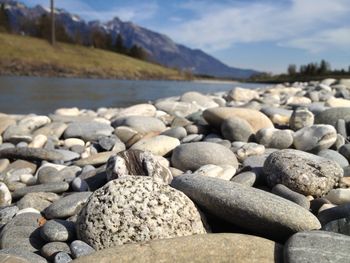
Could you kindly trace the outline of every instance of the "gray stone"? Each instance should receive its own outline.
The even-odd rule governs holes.
[[[59,197],[57,194],[48,192],[35,192],[31,193],[28,193],[17,202],[17,205],[19,209],[32,208],[36,209],[41,212],[49,206],[55,201],[59,199]]]
[[[322,230],[341,234],[345,235],[350,236],[350,219],[349,217],[347,218],[343,218],[332,221],[326,224],[322,227]]]
[[[11,205],[12,199],[11,194],[6,184],[2,182],[0,182],[0,207],[3,206]]]
[[[167,100],[163,100],[163,101],[156,102],[155,106],[160,110],[164,111],[174,116],[183,117],[185,117],[193,113],[200,111],[201,107],[198,105],[192,103],[184,102],[171,101]]]
[[[298,193],[291,190],[287,187],[281,184],[278,184],[273,187],[271,192],[275,194],[293,202],[308,210],[310,207],[310,201],[303,195]]]
[[[212,178],[195,175],[183,175],[175,178],[172,182],[171,186],[183,192],[193,200],[197,204],[213,215],[239,226],[272,238],[284,239],[294,233],[301,231],[317,229],[321,227],[320,223],[315,216],[305,209],[296,204],[285,199],[267,192],[235,183],[222,180],[216,178]]]
[[[54,263],[67,263],[72,261],[72,259],[68,253],[64,252],[60,252],[56,254],[54,258]]]
[[[161,182],[150,177],[130,176],[111,181],[101,188],[95,191],[79,215],[76,223],[78,238],[86,242],[93,247],[97,249],[101,249],[122,244],[139,242],[154,239],[168,238],[195,234],[206,233],[199,212],[191,200],[182,193]]]
[[[102,135],[107,136],[111,135],[114,129],[108,124],[94,121],[87,121],[85,122],[76,122],[70,123],[64,133],[64,138],[80,138],[84,140],[85,141],[96,141]]]
[[[85,180],[84,180],[79,177],[75,178],[71,183],[72,189],[77,192],[82,192],[89,191],[89,186]]]
[[[246,120],[238,117],[231,117],[228,119],[224,120],[222,124],[221,125],[221,132],[223,136],[223,137],[231,141],[239,141],[248,142],[249,140],[254,134],[253,128],[251,126]]]
[[[171,160],[172,166],[179,169],[184,171],[189,170],[194,171],[198,169],[202,166],[207,164],[222,165],[231,165],[237,169],[238,167],[238,163],[234,153],[225,147],[221,145],[215,143],[205,142],[194,142],[196,143],[185,144],[181,145],[174,149]]]
[[[339,153],[343,156],[348,160],[350,160],[350,144],[348,143],[349,144],[345,144],[339,148]]]
[[[58,182],[62,182],[64,180],[59,176],[58,175],[58,171],[55,167],[47,166],[46,167],[42,167],[38,172],[37,176],[38,178],[38,182],[41,184]]]
[[[338,182],[343,175],[343,169],[335,162],[313,154],[291,149],[286,149],[284,150],[277,151],[269,155],[264,164],[264,171],[267,176],[267,181],[270,187],[280,183],[295,191],[304,195],[322,196],[329,192]]]
[[[115,144],[118,140],[119,139],[115,136],[116,137],[110,136],[102,136],[98,139],[98,143],[101,148],[106,151],[108,151],[112,149]]]
[[[161,135],[164,135],[176,138],[180,140],[187,136],[187,132],[185,128],[183,127],[173,127],[175,128],[168,129],[161,133]]]
[[[287,242],[284,247],[284,262],[289,263],[309,262],[310,263],[326,263],[330,262],[345,263],[349,262],[350,253],[348,249],[348,245],[350,241],[350,237],[349,236],[323,231],[313,231],[309,232],[302,232],[294,234]]]
[[[256,140],[257,140],[259,144],[263,145],[268,148],[285,149],[290,147],[293,143],[293,132],[290,130],[281,130],[273,128],[265,128],[260,130],[259,130],[256,135]]]
[[[0,262],[3,263],[9,263],[7,262],[14,263],[28,263],[30,262],[22,257],[16,256],[17,255],[5,254],[0,254]]]
[[[198,105],[204,109],[209,108],[218,107],[219,105],[213,101],[213,99],[198,92],[197,92],[192,91],[184,93],[179,100],[183,102],[194,103]]]
[[[350,121],[350,108],[346,107],[335,107],[337,108],[333,108],[327,109],[321,112],[315,116],[315,123],[318,124],[328,124],[334,126],[335,126],[338,119],[343,119],[347,122]]]
[[[52,242],[45,244],[41,249],[41,255],[47,259],[53,261],[53,260],[59,252],[70,253],[70,248],[68,244],[63,242]]]
[[[46,160],[47,161],[58,161],[63,159],[63,155],[56,151],[50,151],[45,149],[35,148],[24,147],[22,148],[11,148],[5,149],[0,151],[0,158],[17,159],[29,160],[38,161]]]
[[[305,127],[301,129],[294,133],[294,145],[296,149],[304,151],[311,151],[316,152],[331,147],[335,142],[337,138],[337,134],[335,128],[330,125],[324,125],[321,124],[317,125],[313,125],[309,127]]]
[[[293,113],[290,119],[289,126],[290,124],[290,128],[296,131],[305,127],[308,127],[313,125],[314,123],[314,114],[306,108],[304,108],[300,107],[302,108],[297,108]]]
[[[57,183],[52,183],[42,184],[31,186],[24,187],[16,190],[12,193],[12,197],[15,199],[17,199],[29,193],[38,192],[45,192],[60,193],[64,192],[68,190],[69,186],[70,185],[65,182],[55,182]]]
[[[107,161],[111,156],[115,155],[116,152],[112,151],[107,151],[109,152],[102,152],[94,154],[86,158],[81,159],[74,162],[74,164],[78,166],[93,165],[98,165],[105,164]]]
[[[0,226],[6,224],[15,216],[19,209],[17,206],[9,206],[5,207],[1,207],[0,210]]]
[[[65,162],[67,162],[75,160],[80,158],[80,154],[77,153],[72,151],[60,149],[56,150],[56,152],[59,152],[63,156],[62,160]]]
[[[250,142],[252,143],[246,143],[236,149],[232,149],[232,151],[234,151],[239,161],[243,161],[249,157],[251,156],[260,155],[264,154],[265,150],[265,147],[262,145],[256,143]]]
[[[86,256],[95,252],[95,249],[90,246],[86,243],[80,240],[76,240],[71,243],[70,247],[73,258],[78,258],[84,256]]]
[[[201,141],[204,137],[204,135],[202,134],[192,134],[188,135],[181,140],[181,143],[188,143],[197,142]]]
[[[128,116],[130,117],[125,117],[119,118],[112,122],[112,126],[115,127],[122,126],[126,126],[130,127],[138,132],[142,134],[145,134],[153,132],[160,132],[164,131],[166,127],[162,121],[158,119],[153,117],[137,116]]]
[[[347,135],[346,124],[345,120],[341,119],[337,120],[335,127],[337,131],[337,133],[341,135],[345,138],[347,138]]]
[[[347,218],[350,217],[350,204],[346,204],[337,206],[324,210],[320,211],[317,216],[322,225],[323,226],[332,221],[343,218]]]
[[[257,179],[257,174],[253,171],[248,171],[237,174],[229,181],[247,186],[253,186]]]
[[[65,220],[55,219],[54,220],[50,220],[45,223],[43,227],[41,227],[40,232],[42,238],[48,242],[61,241],[63,242],[73,240],[75,236],[75,223],[71,222]]]
[[[74,215],[80,212],[80,211],[82,207],[86,202],[90,196],[92,192],[82,192],[78,193],[74,193],[70,195],[64,197],[54,202],[48,207],[46,208],[44,212],[47,219],[58,218],[66,218]]]
[[[328,149],[324,149],[317,153],[317,155],[323,157],[327,159],[332,160],[338,163],[342,168],[348,166],[349,164],[348,160],[342,155],[336,151]]]
[[[53,122],[48,124],[36,130],[35,131],[33,134],[35,136],[40,134],[44,135],[48,137],[52,137],[56,139],[59,139],[63,134],[67,126],[65,123],[59,122]]]
[[[350,189],[346,189],[338,188],[337,189],[333,189],[324,197],[327,199],[333,204],[337,204],[339,205],[343,204],[350,203]]]
[[[1,249],[0,251],[0,255],[5,254],[10,255],[14,255],[21,258],[27,260],[24,262],[35,263],[47,263],[47,261],[42,257],[36,254],[29,251],[24,250],[16,247],[17,248],[13,248]],[[10,263],[10,262],[12,263],[14,261],[7,261]],[[6,260],[5,262],[7,263]],[[14,263],[16,262],[15,260]],[[22,262],[21,260],[20,262]]]
[[[110,157],[107,163],[106,171],[108,180],[111,180],[119,178],[130,175],[135,175],[148,176],[159,179],[165,183],[171,183],[172,177],[170,170],[165,166],[159,162],[153,154],[149,152],[145,152],[137,150],[127,150],[119,153],[115,156]]]

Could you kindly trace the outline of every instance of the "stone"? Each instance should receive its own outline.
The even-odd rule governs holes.
[[[172,155],[171,160],[172,166],[179,169],[183,171],[190,170],[194,171],[198,169],[202,166],[208,164],[219,165],[230,165],[237,169],[238,167],[238,163],[234,153],[225,147],[221,145],[215,143],[205,142],[194,142],[196,143],[183,144],[175,148]]]
[[[288,98],[286,102],[287,105],[305,105],[310,104],[312,103],[311,99],[307,98],[308,97],[296,96],[292,96]]]
[[[334,127],[330,125],[325,125],[319,124],[321,125],[313,125],[309,127],[305,127],[299,130],[294,133],[294,145],[296,149],[304,151],[310,151],[315,152],[325,149],[327,149],[332,146],[335,142],[337,138],[337,133]]]
[[[91,194],[91,192],[82,192],[78,193],[74,193],[64,197],[54,202],[48,207],[44,210],[45,217],[48,219],[59,218],[66,218],[75,215],[79,213],[81,209],[87,201]]]
[[[57,152],[61,154],[62,154],[63,158],[62,157],[61,161],[66,162],[72,161],[80,158],[80,154],[76,153],[72,151],[60,149],[56,149],[58,150],[54,150]]]
[[[156,109],[153,105],[149,104],[137,104],[123,109],[118,112],[117,117],[137,116],[143,116],[150,117],[154,117],[156,113]]]
[[[53,261],[53,260],[59,252],[70,253],[70,248],[68,244],[63,242],[52,242],[45,244],[40,251],[42,256],[49,260]]]
[[[172,182],[171,186],[183,192],[207,212],[235,225],[239,226],[271,238],[280,239],[286,239],[292,234],[301,231],[320,229],[321,225],[315,216],[305,209],[294,203],[275,195],[255,188],[249,187],[215,178],[205,177],[197,175],[183,175],[174,178]]]
[[[63,155],[60,153],[56,151],[50,151],[45,149],[33,148],[25,147],[22,147],[18,148],[11,148],[5,149],[0,151],[0,158],[17,159],[39,161],[45,160],[48,161],[58,161],[63,159]]]
[[[70,116],[78,116],[80,115],[80,111],[77,107],[74,107],[70,108],[60,108],[55,110],[55,114],[57,115]]]
[[[2,182],[0,182],[0,207],[10,205],[12,201],[12,197],[10,192],[6,184]]]
[[[89,191],[89,186],[86,181],[82,179],[79,177],[75,178],[71,183],[71,186],[74,191],[78,192],[82,192]]]
[[[153,117],[135,116],[128,116],[130,117],[125,117],[119,118],[112,122],[112,126],[115,128],[119,126],[125,126],[129,127],[142,134],[147,134],[153,132],[160,132],[164,131],[166,127],[162,121],[158,119]]]
[[[291,190],[287,187],[282,184],[276,184],[272,189],[272,193],[282,197],[291,201],[303,207],[308,210],[310,207],[310,201],[303,195],[298,193]]]
[[[36,254],[29,251],[24,250],[19,248],[9,248],[5,249],[1,249],[0,251],[0,255],[8,255],[15,256],[17,260],[17,258],[20,258],[20,261],[13,261],[11,261],[15,259],[13,257],[9,258],[12,259],[7,262],[10,263],[47,263],[47,261],[42,257]]]
[[[42,148],[45,144],[47,142],[47,138],[46,136],[42,134],[37,134],[39,135],[36,135],[33,139],[31,143],[29,143],[28,147],[37,148]]]
[[[0,253],[0,262],[3,263],[28,263],[29,261],[22,257],[16,256],[11,254],[7,254],[3,253],[5,254]]]
[[[201,167],[193,173],[199,175],[218,178],[225,180],[229,180],[233,177],[236,172],[236,168],[232,166],[228,165],[224,165],[220,166],[208,164]]]
[[[8,166],[10,163],[8,159],[0,159],[0,173],[1,173],[6,170]]]
[[[319,212],[317,216],[319,220],[323,226],[332,221],[343,218],[347,218],[350,217],[350,204],[342,204],[344,205],[335,206],[325,210]]]
[[[131,263],[156,262],[173,262],[177,263],[184,262],[215,262],[219,263],[230,262],[251,263],[249,262],[259,263],[282,262],[283,256],[283,247],[279,244],[269,240],[259,237],[234,233],[219,233],[221,234],[199,235],[182,237],[160,240],[153,240],[145,243],[137,244],[131,244],[105,249],[97,252],[85,257],[80,258],[75,262],[80,263],[93,263],[98,261],[103,262],[107,261]],[[227,244],[235,244],[230,246]],[[176,252],[181,251],[181,253]]]
[[[11,117],[6,115],[4,116],[0,116],[0,135],[3,134],[3,133],[9,126],[17,124],[16,123],[16,121]]]
[[[202,94],[198,92],[191,91],[185,93],[181,96],[180,101],[185,102],[186,102],[198,105],[202,108],[204,109],[216,107],[220,106],[209,97]]]
[[[330,222],[326,224],[322,227],[322,230],[341,234],[345,235],[350,236],[350,218],[342,218]]]
[[[203,112],[203,116],[207,122],[217,128],[219,128],[224,120],[233,117],[238,117],[243,119],[247,121],[253,129],[254,133],[263,128],[273,128],[274,126],[270,119],[262,113],[256,110],[241,108],[223,107],[214,108],[208,109]]]
[[[59,199],[59,197],[57,194],[48,192],[32,192],[34,193],[29,193],[22,197],[17,203],[17,205],[19,209],[23,209],[31,207],[36,209],[41,212],[43,211],[55,201]]]
[[[49,220],[41,227],[40,231],[41,237],[45,240],[49,242],[53,242],[58,241],[64,242],[73,240],[75,237],[75,223],[64,220],[56,219],[52,219],[54,220]]]
[[[98,144],[103,150],[108,151],[112,150],[112,149],[117,142],[118,140],[118,142],[123,144],[117,137],[109,136],[101,136],[98,141]]]
[[[284,262],[293,263],[303,262],[318,263],[334,262],[345,263],[349,261],[349,254],[348,245],[350,241],[350,237],[349,236],[323,231],[313,231],[309,232],[302,232],[294,234],[286,243],[284,247]]]
[[[38,211],[38,210],[34,208],[28,207],[29,208],[25,208],[20,210],[15,214],[18,215],[28,213],[35,213],[40,215],[40,211]]]
[[[54,263],[67,263],[72,261],[72,259],[68,253],[64,252],[59,252],[55,255],[54,259]]]
[[[201,110],[200,106],[196,104],[185,102],[172,101],[168,100],[162,100],[164,101],[160,101],[155,104],[156,108],[174,116],[181,117],[185,117],[193,113],[197,112]]]
[[[314,114],[306,108],[300,107],[293,111],[293,112],[291,116],[289,124],[291,129],[295,130],[296,131],[305,127],[308,127],[313,125],[314,123]]]
[[[197,234],[206,233],[199,212],[191,200],[182,193],[161,182],[150,177],[131,176],[111,181],[101,188],[95,191],[80,213],[77,220],[77,230],[78,238],[86,242],[97,250],[127,243],[132,243],[156,239],[167,238]]]
[[[259,130],[256,135],[256,140],[257,140],[259,144],[263,145],[267,148],[284,149],[289,148],[293,143],[293,131],[289,130],[281,130],[273,128],[265,128],[260,130]]]
[[[37,178],[35,177],[31,174],[21,174],[20,177],[20,181],[28,186],[34,185],[37,184]]]
[[[70,185],[65,182],[58,182],[54,183],[49,183],[36,185],[24,187],[16,190],[12,193],[12,198],[14,199],[18,199],[24,196],[29,193],[40,192],[62,193],[68,190],[69,186]]]
[[[336,151],[328,149],[325,149],[318,152],[317,155],[323,157],[327,159],[332,160],[338,163],[342,168],[348,166],[349,164],[348,160],[342,155]]]
[[[111,180],[124,177],[124,176],[133,175],[149,176],[158,179],[167,184],[171,182],[172,176],[170,170],[164,165],[157,160],[156,156],[149,152],[145,152],[137,150],[128,150],[123,152],[119,153],[115,156],[113,156],[108,160],[106,170],[108,180]]]
[[[231,180],[229,181],[247,186],[253,186],[257,180],[257,173],[252,170],[253,171],[248,171],[240,173],[231,178]]]
[[[263,107],[261,110],[261,112],[268,116],[275,125],[285,126],[289,124],[290,119],[293,112],[293,111],[281,108],[271,107]]]
[[[71,243],[70,247],[72,254],[73,258],[77,258],[89,255],[94,253],[95,251],[95,249],[90,246],[86,243],[80,240],[76,240]]]
[[[329,98],[326,102],[325,106],[332,107],[330,108],[337,107],[350,107],[350,100],[341,98],[330,97],[332,98]]]
[[[91,121],[87,122],[76,122],[70,123],[64,133],[64,137],[65,139],[70,138],[79,138],[85,141],[94,141],[98,140],[98,137],[102,135],[107,136],[111,135],[114,129],[108,124],[95,121]]]
[[[69,138],[64,140],[64,146],[67,146],[65,147],[70,148],[77,145],[81,146],[85,146],[85,142],[82,140],[78,138]]]
[[[221,132],[224,138],[229,140],[232,141],[239,141],[248,142],[249,140],[254,134],[253,128],[251,126],[246,120],[238,117],[230,117],[222,122],[221,127]]]
[[[228,97],[233,100],[235,101],[242,102],[248,102],[254,99],[258,99],[259,98],[259,94],[258,91],[251,89],[242,88],[238,87],[233,88],[228,94]]]
[[[249,157],[257,155],[261,155],[264,154],[265,150],[265,147],[262,145],[255,143],[247,143],[243,145],[236,150],[234,150],[235,153],[238,159],[238,160],[243,161]]]
[[[191,134],[189,135],[188,135],[181,140],[181,142],[182,144],[187,143],[197,142],[201,141],[204,137],[204,135],[202,134]]]
[[[164,135],[179,139],[180,140],[187,136],[187,132],[185,128],[183,127],[173,127],[173,128],[166,130],[160,134],[163,135]]]
[[[345,120],[341,119],[337,120],[335,127],[337,131],[337,133],[341,135],[345,138],[347,138],[347,131],[346,124]]]
[[[37,175],[38,181],[41,184],[58,182],[62,182],[64,180],[58,175],[58,171],[55,167],[47,166],[48,167],[44,167],[39,170]]]
[[[19,209],[17,206],[5,206],[0,208],[0,226],[3,225],[7,224],[11,219],[15,216]]]
[[[346,143],[348,144],[345,144],[339,148],[339,153],[343,156],[348,160],[350,160],[350,144]]]
[[[141,139],[141,140],[132,145],[131,149],[135,150],[148,151],[155,155],[157,155],[164,156],[168,154],[175,148],[180,145],[180,141],[178,139],[171,137],[163,135],[159,135],[154,137]]]
[[[45,135],[48,139],[50,137],[58,140],[63,134],[66,128],[67,128],[67,124],[60,122],[53,122],[48,124],[34,131],[33,135],[35,136],[41,134],[41,135]]]
[[[331,203],[339,205],[343,204],[350,203],[350,189],[346,189],[338,188],[337,189],[333,189],[325,196],[326,200],[327,198]]]
[[[117,153],[113,151],[108,151],[106,152],[101,152],[79,160],[75,161],[74,164],[78,166],[93,165],[98,165],[105,164],[111,156],[115,155]]]
[[[343,170],[336,162],[308,153],[291,149],[287,149],[274,152],[267,158],[264,164],[264,171],[267,177],[267,182],[270,187],[280,183],[292,190],[305,195],[321,196],[327,194],[337,183],[343,175]]]
[[[326,124],[330,125],[335,126],[338,119],[343,119],[347,122],[350,121],[350,107],[345,107],[347,108],[341,107],[335,107],[337,108],[333,108],[327,109],[321,112],[315,116],[315,123],[318,124]]]

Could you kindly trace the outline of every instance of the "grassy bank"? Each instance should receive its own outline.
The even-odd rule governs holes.
[[[132,58],[112,52],[86,47],[75,45],[59,43],[53,47],[46,41],[40,39],[24,36],[13,35],[0,33],[0,75],[50,76],[102,78],[137,79],[170,79],[175,80],[184,78],[178,71]]]

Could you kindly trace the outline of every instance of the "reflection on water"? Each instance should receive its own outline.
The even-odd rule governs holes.
[[[161,98],[180,95],[187,91],[198,91],[204,93],[229,90],[238,85],[242,87],[253,88],[261,85],[258,84],[240,83],[239,84],[224,82],[226,83],[212,83],[173,81],[139,81],[117,80],[81,79],[57,78],[17,77],[0,77],[0,112],[9,113],[19,113],[26,114],[30,113],[45,114],[52,113],[55,109],[63,107],[75,107],[89,109],[96,109],[99,107],[124,107],[139,103],[151,101]]]

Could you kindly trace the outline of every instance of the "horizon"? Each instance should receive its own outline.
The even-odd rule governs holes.
[[[62,8],[86,21],[98,20],[105,22],[117,17],[123,21],[129,21],[151,30],[168,36],[177,43],[185,45],[193,49],[200,49],[232,67],[250,69],[278,74],[286,72],[288,64],[294,64],[298,66],[312,62],[320,62],[323,58],[330,63],[333,69],[348,69],[350,62],[350,22],[346,18],[350,13],[350,5],[346,4],[347,0],[337,0],[330,2],[326,0],[283,0],[273,3],[273,1],[240,1],[224,0],[212,2],[206,0],[202,1],[195,0],[189,1],[179,0],[166,3],[156,0],[146,2],[144,1],[100,1],[84,0],[72,1],[62,0],[56,3],[56,8]],[[29,6],[41,5],[49,8],[49,0],[19,0]]]

